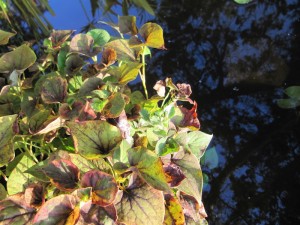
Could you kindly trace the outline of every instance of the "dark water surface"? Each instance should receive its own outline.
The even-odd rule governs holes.
[[[254,0],[248,5],[237,5],[231,0],[161,0],[157,12],[156,22],[164,28],[167,51],[155,51],[147,69],[148,83],[153,86],[156,80],[171,76],[175,82],[185,82],[192,85],[193,97],[198,103],[198,111],[203,131],[214,134],[214,139],[210,146],[208,160],[202,166],[207,182],[204,188],[203,199],[208,215],[209,224],[229,224],[234,225],[255,224],[300,224],[300,136],[299,109],[282,109],[277,106],[276,99],[285,97],[283,91],[287,86],[300,85],[300,56],[299,52],[300,36],[300,4],[298,0]],[[55,29],[79,29],[85,17],[82,12],[72,19],[63,21],[60,16],[68,16],[68,10],[60,0],[57,8],[54,0],[53,5],[54,11],[64,11],[63,15],[59,13],[53,23]],[[72,10],[73,15],[76,8],[74,3]],[[73,27],[66,27],[69,23]]]

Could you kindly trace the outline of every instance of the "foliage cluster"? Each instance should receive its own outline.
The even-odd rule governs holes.
[[[213,136],[200,131],[200,124],[196,112],[197,104],[190,99],[191,89],[189,84],[173,84],[171,77],[157,82],[154,88],[158,94],[149,98],[147,92],[145,78],[145,58],[151,54],[150,48],[164,49],[163,29],[156,23],[146,23],[139,30],[136,26],[134,16],[121,16],[117,25],[110,24],[119,32],[120,37],[113,37],[104,29],[93,29],[88,32],[74,35],[72,30],[53,31],[50,37],[44,41],[45,55],[38,59],[28,44],[24,44],[1,56],[0,61],[0,71],[3,75],[2,80],[11,84],[1,87],[0,100],[0,173],[6,181],[4,186],[0,184],[0,224],[178,224],[206,224],[206,215],[202,201],[202,191],[203,179],[199,161]],[[145,92],[132,91],[127,84],[134,80],[140,76]],[[0,30],[0,45],[7,44],[14,33]],[[190,109],[183,107],[182,102],[191,105]]]

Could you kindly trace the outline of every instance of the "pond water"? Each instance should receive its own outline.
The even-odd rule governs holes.
[[[208,150],[208,154],[202,166],[206,181],[204,188],[203,199],[210,224],[230,224],[234,225],[253,224],[300,224],[299,192],[300,188],[300,136],[299,109],[280,109],[276,103],[276,99],[284,98],[284,88],[294,85],[300,85],[300,56],[299,52],[300,36],[300,14],[299,1],[295,0],[269,1],[255,0],[245,5],[238,5],[232,0],[213,0],[209,1],[199,0],[161,0],[157,9],[157,17],[144,16],[142,23],[150,19],[163,26],[167,51],[154,51],[153,56],[148,66],[148,84],[153,85],[159,79],[170,77],[177,82],[185,82],[191,84],[193,92],[192,96],[198,103],[198,113],[203,131],[214,134],[214,138]],[[84,1],[88,17],[84,13],[79,0],[50,1],[57,17],[47,16],[55,29],[74,29],[79,30],[90,21],[97,21],[106,18],[98,12],[92,17],[89,1]]]

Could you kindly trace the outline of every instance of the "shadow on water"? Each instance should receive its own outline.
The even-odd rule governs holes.
[[[164,27],[167,51],[155,53],[148,68],[149,83],[155,81],[154,77],[162,78],[168,76],[179,82],[186,82],[192,85],[194,99],[198,101],[198,112],[203,130],[214,134],[212,146],[217,150],[218,166],[212,169],[204,165],[202,167],[209,180],[204,189],[203,199],[209,218],[209,224],[300,224],[300,208],[298,203],[300,186],[300,135],[299,110],[279,109],[275,100],[283,97],[283,89],[289,86],[300,84],[299,74],[300,12],[298,1],[255,1],[246,5],[238,5],[231,1],[162,0],[159,7],[157,23]]]

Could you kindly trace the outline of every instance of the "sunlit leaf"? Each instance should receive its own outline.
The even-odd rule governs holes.
[[[14,70],[22,72],[23,71],[32,65],[33,65],[36,60],[36,56],[32,49],[25,44],[23,44],[23,45],[17,48],[10,52],[3,55],[0,59],[0,72],[4,73],[8,72],[12,72]]]
[[[148,184],[157,189],[160,190],[168,192],[170,191],[169,186],[168,187],[166,176],[165,176],[162,163],[159,157],[153,152],[144,148],[138,147],[136,147],[128,150],[128,159],[131,166],[133,166],[138,169],[138,171],[140,175]]]
[[[0,224],[3,225],[30,225],[32,224],[32,220],[36,210],[35,208],[29,206],[24,199],[24,195],[23,193],[19,193],[19,194],[14,195],[7,198],[1,201],[0,202]]]
[[[81,174],[83,174],[91,170],[93,170],[97,169],[103,171],[109,171],[110,169],[105,162],[104,159],[90,160],[87,159],[78,154],[69,154],[70,158],[71,156],[71,161],[77,166],[80,171]]]
[[[30,133],[34,134],[36,133],[45,127],[44,125],[49,118],[50,118],[50,113],[52,113],[48,110],[39,110],[41,111],[37,111],[34,115],[33,114],[29,121],[29,129]]]
[[[158,80],[160,81],[157,81],[153,88],[155,91],[156,89],[157,94],[161,97],[164,97],[165,96],[166,88],[165,82],[162,80]]]
[[[8,43],[9,39],[15,35],[16,33],[7,32],[7,31],[0,30],[0,45],[4,45]]]
[[[67,95],[67,80],[57,76],[58,77],[50,77],[46,79],[43,83],[43,86],[41,92],[41,96],[43,101],[48,104],[54,103],[58,103],[63,102]]]
[[[211,140],[213,136],[200,131],[191,131],[193,132],[185,133],[186,132],[179,133],[176,137],[175,135],[175,140],[187,150],[191,152],[199,159],[202,157]]]
[[[80,218],[78,222],[78,225],[95,225],[93,224],[102,225],[116,225],[115,221],[117,220],[117,215],[116,210],[114,205],[112,204],[106,207],[102,207],[98,205],[94,204],[93,205],[91,200],[82,206],[80,210]]]
[[[42,169],[47,165],[48,165],[49,160],[45,160],[43,161],[42,161],[32,166],[26,170],[25,169],[24,173],[28,173],[35,177],[38,180],[45,182],[49,182],[49,179],[45,174]]]
[[[70,128],[72,136],[74,140],[75,149],[83,156],[89,159],[94,159],[101,158],[106,156],[121,142],[122,138],[120,130],[116,127],[104,121],[94,120],[95,121],[73,122],[68,122],[67,125]]]
[[[117,59],[117,55],[116,51],[112,48],[105,48],[102,53],[101,63],[106,67],[110,66],[110,65],[114,64]]]
[[[131,61],[136,61],[135,55],[133,50],[131,49],[127,40],[122,39],[119,39],[111,41],[107,43],[106,43],[104,47],[107,48],[111,48],[115,50],[117,54],[117,58],[118,60]]]
[[[200,225],[206,225],[207,223],[205,219],[206,216],[207,218],[207,215],[205,211],[203,203],[200,200],[200,204],[194,197],[184,194],[183,192],[180,192],[179,195],[180,203],[184,210],[183,210],[186,222],[187,225],[199,224]]]
[[[92,195],[92,187],[88,187],[84,188],[79,188],[72,192],[72,195],[76,197],[77,199],[77,201],[86,202],[87,202],[91,199]]]
[[[178,151],[180,146],[179,145],[174,138],[170,137],[163,137],[165,138],[161,138],[156,144],[155,149],[156,153],[160,156],[162,156],[173,153]]]
[[[92,36],[84,34],[80,33],[82,34],[78,34],[73,37],[70,43],[70,51],[72,52],[81,54],[89,56],[93,55],[93,48],[94,40],[92,37]]]
[[[202,192],[203,180],[202,173],[198,159],[194,155],[190,153],[186,153],[183,151],[179,151],[173,156],[172,161],[175,164],[179,166],[186,178],[183,180],[177,188],[182,191],[189,195],[193,196],[198,202],[201,202],[202,196]]]
[[[164,165],[164,169],[167,179],[167,180],[171,187],[175,187],[179,185],[180,185],[181,182],[186,178],[182,171],[181,171],[180,167],[175,164],[171,163]]]
[[[81,180],[81,186],[84,187],[92,187],[93,194],[92,197],[92,202],[101,206],[107,206],[111,204],[114,200],[116,196],[118,189],[118,188],[117,184],[112,175],[108,174],[98,170],[92,170],[86,173],[85,173]]]
[[[31,206],[31,207],[38,208],[44,203],[45,199],[45,197],[44,188],[42,184],[34,183],[33,183],[26,187],[24,194],[24,199],[26,203],[27,204]]]
[[[78,210],[78,208],[76,209],[77,202],[75,196],[68,194],[70,195],[60,195],[49,200],[41,207],[35,216],[33,220],[34,225],[53,224],[61,225],[68,224],[67,221],[73,220],[74,212],[74,210]],[[69,223],[74,225],[79,218],[79,212],[76,219],[75,217],[75,223]]]
[[[115,118],[119,116],[124,109],[125,105],[125,103],[124,98],[123,98],[121,93],[117,92],[108,98],[108,102],[106,104],[103,109],[103,114],[108,118]]]
[[[12,160],[13,160],[14,156],[14,151],[12,141],[15,132],[14,127],[15,122],[17,118],[17,115],[8,115],[10,116],[6,116],[0,117],[0,125],[1,123],[0,130],[0,167],[4,166]]]
[[[173,196],[169,194],[165,194],[164,196],[165,200],[165,210],[164,225],[184,225],[185,223],[185,218],[184,216],[182,207],[179,202],[178,199]]]
[[[146,23],[141,27],[139,31],[140,35],[144,38],[145,42],[145,45],[149,47],[161,49],[164,49],[164,45],[163,30],[158,24],[149,22],[147,23]]]
[[[140,69],[142,66],[142,64],[137,62],[129,62],[131,63],[124,64],[117,68],[113,68],[107,72],[115,76],[116,76],[119,81],[120,84],[126,84],[131,81],[135,80],[138,74]]]
[[[9,195],[12,195],[21,192],[23,192],[25,188],[24,187],[29,183],[30,183],[33,176],[29,174],[23,172],[25,171],[34,165],[35,165],[35,163],[30,157],[23,153],[17,156],[21,158],[21,159],[17,165],[13,170],[11,173],[7,182],[7,190]]]
[[[87,120],[94,119],[96,118],[96,114],[93,109],[92,110],[91,103],[88,101],[84,102],[80,100],[76,100],[70,107],[67,103],[61,105],[60,109],[59,110],[59,115],[64,119],[74,120],[83,121]]]
[[[88,30],[87,35],[88,35],[92,37],[94,41],[94,46],[102,46],[106,44],[110,39],[110,35],[109,34],[106,30],[100,29],[93,29],[89,31]]]
[[[193,130],[199,130],[200,128],[200,122],[197,116],[198,116],[196,110],[197,112],[197,106],[196,102],[194,102],[194,106],[189,110],[183,107],[175,107],[175,114],[173,118],[171,120],[176,126],[181,127],[187,127]]]
[[[218,165],[219,160],[218,155],[218,154],[215,147],[213,147],[208,149],[207,149],[205,153],[201,159],[201,165],[202,165],[209,168],[209,169],[213,169],[217,167]]]
[[[116,199],[115,204],[118,213],[118,221],[127,224],[159,225],[163,223],[165,211],[164,206],[164,199],[162,191],[157,190],[146,184],[146,183],[134,182],[123,191],[119,191]]]
[[[131,33],[131,35],[136,35],[138,32],[136,25],[136,17],[134,16],[119,16],[118,19],[118,25],[121,33],[125,34],[127,33]]]
[[[66,191],[72,190],[76,188],[79,180],[79,170],[76,165],[75,166],[72,162],[65,159],[59,159],[51,161],[47,166],[46,166],[42,169],[46,175],[50,178],[50,180],[58,189]]]

